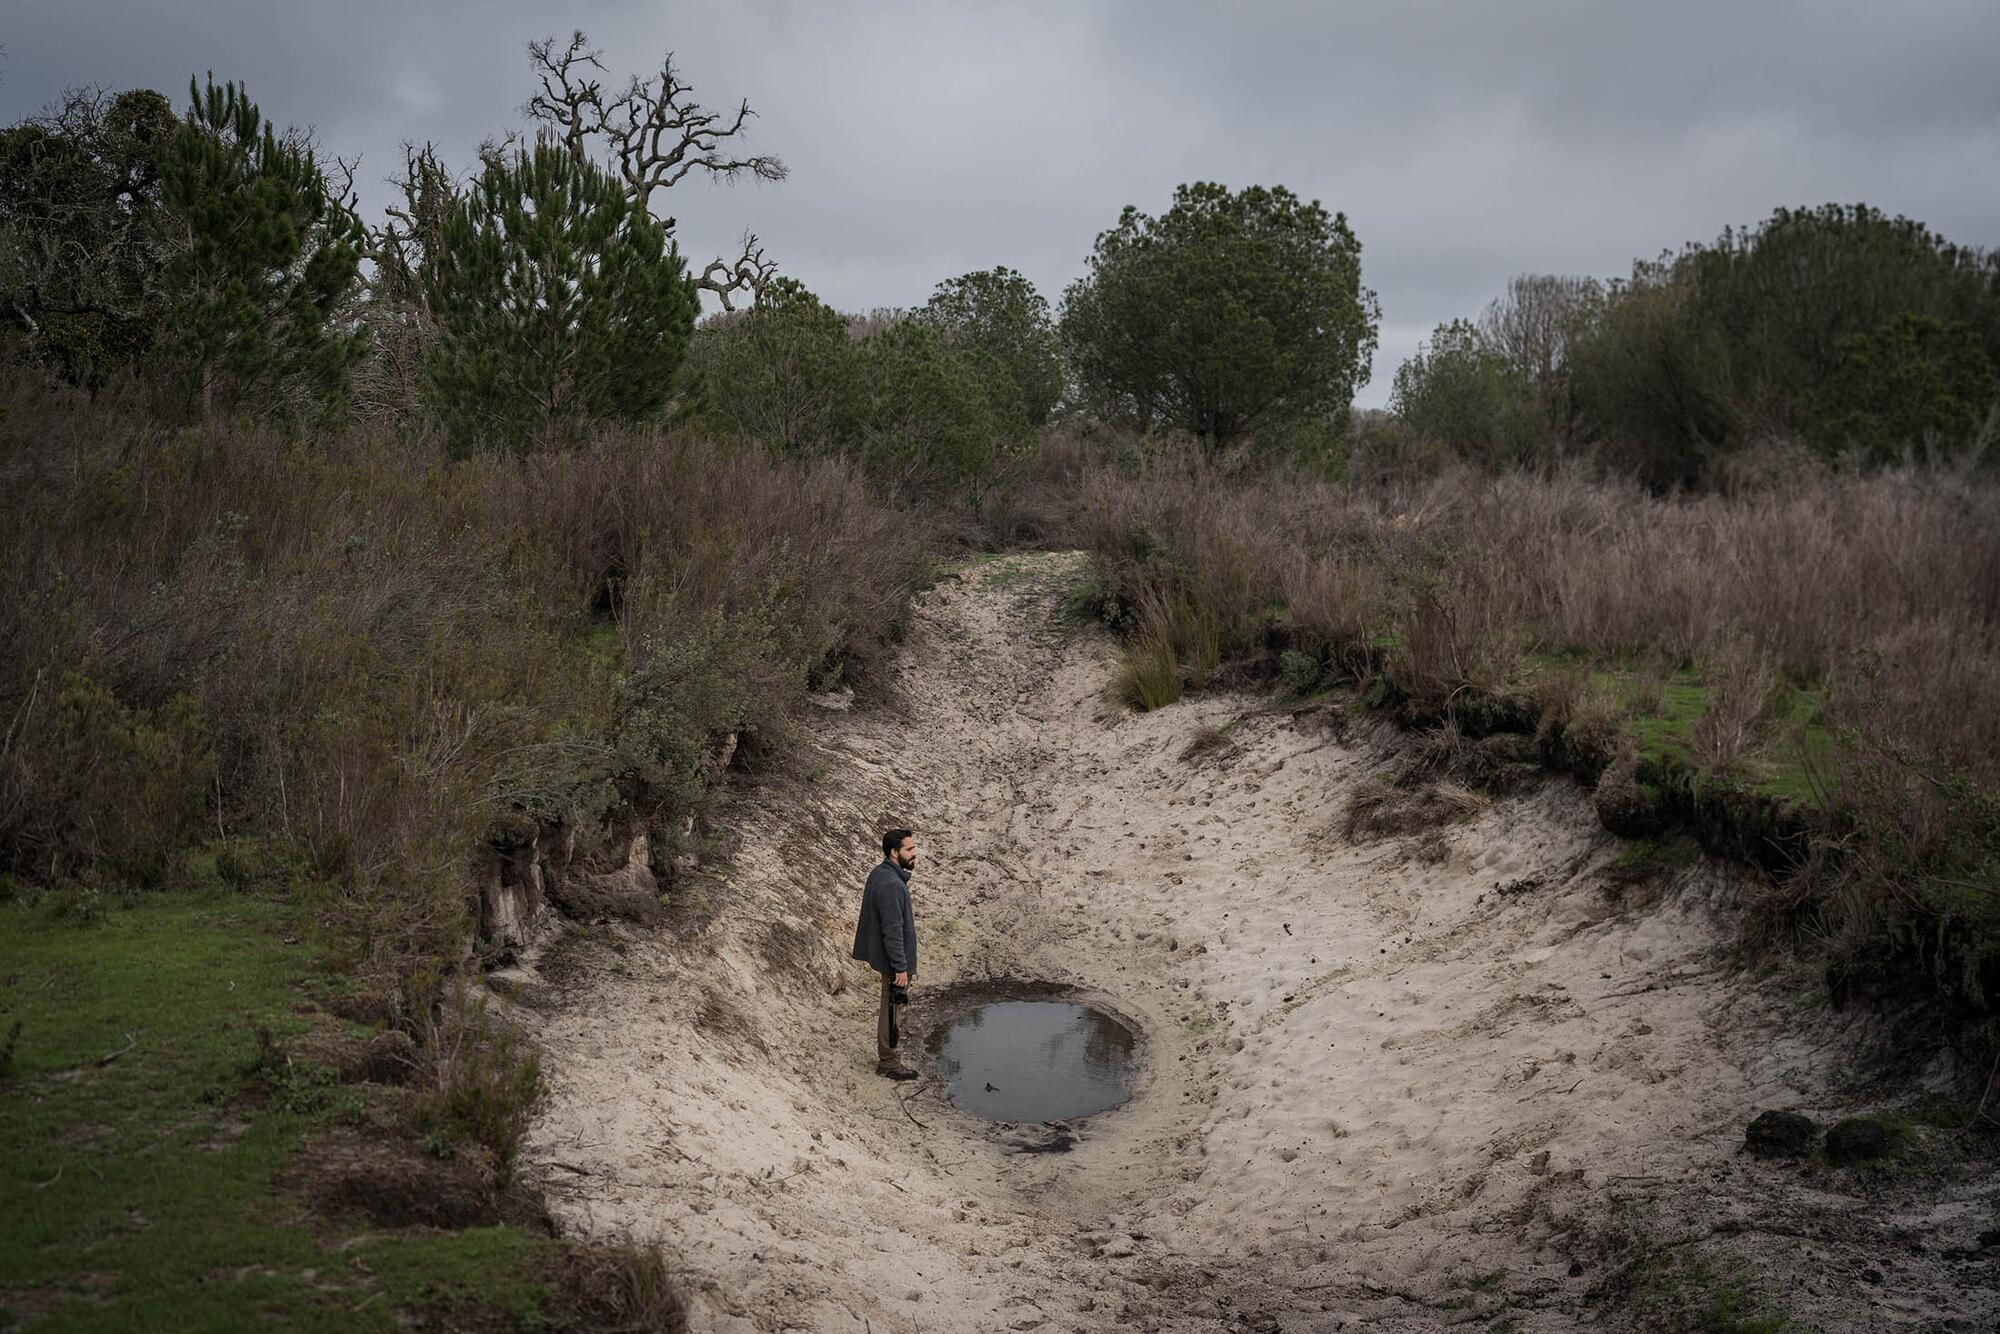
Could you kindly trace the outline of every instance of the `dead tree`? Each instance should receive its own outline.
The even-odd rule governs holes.
[[[522,109],[524,114],[553,128],[570,153],[582,160],[600,141],[633,201],[650,213],[654,192],[670,189],[697,169],[712,178],[735,180],[747,175],[762,181],[780,182],[789,174],[781,159],[767,155],[734,156],[731,142],[743,135],[754,113],[744,100],[733,113],[705,111],[675,70],[673,52],[666,53],[657,75],[650,82],[633,76],[622,90],[609,96],[597,76],[605,71],[598,51],[590,48],[586,35],[578,29],[563,48],[555,47],[553,38],[529,43],[540,89]],[[699,287],[717,294],[725,309],[733,310],[732,294],[746,292],[754,299],[774,272],[754,234],[745,234],[741,255],[734,262],[718,257],[695,279]],[[673,231],[676,219],[665,217],[662,224]]]

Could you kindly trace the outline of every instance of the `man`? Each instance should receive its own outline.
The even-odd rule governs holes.
[[[896,1049],[899,1041],[894,1002],[895,993],[908,987],[916,972],[916,935],[908,881],[917,861],[916,840],[909,829],[890,829],[882,835],[884,861],[872,870],[865,884],[852,957],[867,963],[882,976],[877,1024],[877,1073],[897,1081],[917,1079],[917,1073],[903,1064]]]

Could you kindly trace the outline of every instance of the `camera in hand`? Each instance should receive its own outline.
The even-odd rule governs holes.
[[[909,995],[908,988],[904,986],[897,986],[892,983],[889,989],[891,1002],[895,1005],[905,1005],[909,1003]]]

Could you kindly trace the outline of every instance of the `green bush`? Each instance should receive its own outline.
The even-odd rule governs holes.
[[[1294,695],[1304,695],[1317,685],[1325,670],[1319,658],[1314,655],[1293,649],[1285,649],[1279,656],[1279,677],[1285,690]]]
[[[767,285],[753,309],[708,320],[694,337],[687,378],[700,420],[723,436],[757,441],[790,455],[824,455],[843,451],[855,442],[858,432],[859,364],[845,320],[794,279],[780,278]]]
[[[170,854],[202,826],[216,765],[213,741],[197,700],[177,693],[157,709],[133,708],[87,674],[70,669],[53,688],[46,678],[29,683],[0,760],[0,854],[9,870],[47,882],[84,876],[153,884],[167,877]]]
[[[963,486],[986,471],[994,462],[1005,427],[995,416],[987,386],[970,356],[947,344],[934,329],[920,322],[902,321],[863,341],[859,346],[860,402],[863,459],[871,474],[902,478],[919,485]]]
[[[365,331],[338,317],[359,284],[363,228],[351,201],[332,186],[308,140],[294,134],[279,136],[238,84],[215,85],[211,77],[203,89],[190,82],[191,107],[159,157],[160,191],[166,208],[156,214],[159,249],[166,257],[158,280],[168,296],[160,328],[165,349],[178,363],[206,418],[215,414],[219,393],[234,391],[283,414],[302,418],[346,397],[349,374],[366,348]]]
[[[100,390],[116,371],[133,369],[162,390],[157,406],[174,418],[246,406],[298,421],[314,420],[347,397],[351,372],[366,349],[366,333],[348,315],[359,288],[363,229],[350,198],[330,180],[307,136],[276,132],[239,85],[210,79],[201,87],[190,81],[190,109],[177,120],[163,95],[144,89],[109,95],[72,89],[53,110],[0,131],[0,316],[21,330],[29,355],[72,383]]]
[[[1004,266],[987,271],[969,273],[939,284],[931,299],[910,318],[936,329],[945,345],[968,362],[984,385],[995,419],[1009,431],[1043,426],[1064,396],[1066,375],[1061,346],[1047,302],[1024,276]]]
[[[1841,341],[1835,377],[1804,403],[1813,439],[1826,454],[1855,451],[1874,461],[1890,460],[1931,440],[1955,445],[1969,439],[2000,406],[2000,375],[1974,327],[1966,323],[1903,313],[1871,333],[1852,335]]]
[[[1478,328],[1463,319],[1440,326],[1395,373],[1390,408],[1415,431],[1446,446],[1458,456],[1494,467],[1533,460],[1543,447],[1546,424],[1529,378],[1501,353],[1488,346]]]
[[[1571,379],[1585,428],[1659,485],[1703,480],[1717,459],[1758,440],[1802,434],[1823,451],[1841,451],[1857,440],[1873,448],[1883,433],[1977,420],[1986,383],[1973,343],[1991,365],[2000,365],[2000,262],[1995,253],[1955,246],[1917,222],[1863,206],[1828,205],[1810,210],[1781,209],[1755,229],[1725,231],[1716,242],[1635,266],[1631,279],[1608,287],[1597,318],[1570,345]]]
[[[1180,699],[1181,689],[1173,646],[1163,637],[1148,634],[1129,646],[1122,653],[1120,670],[1115,680],[1114,689],[1120,700],[1129,706],[1142,712],[1164,707]]]
[[[160,207],[158,150],[179,128],[167,98],[149,89],[108,94],[73,89],[51,110],[0,131],[0,317],[19,326],[29,355],[71,383],[100,389],[115,371],[132,365],[152,346],[161,325],[158,254],[152,240],[155,213]]]
[[[538,1057],[514,1028],[487,1015],[483,1000],[472,1000],[461,982],[427,1024],[419,1045],[421,1074],[412,1112],[412,1123],[434,1147],[446,1151],[459,1141],[481,1145],[493,1154],[497,1186],[509,1184],[515,1163],[544,1086]]]

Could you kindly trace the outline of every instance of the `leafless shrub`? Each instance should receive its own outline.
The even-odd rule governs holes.
[[[1861,476],[1825,474],[1779,444],[1743,461],[1718,493],[1659,496],[1564,460],[1532,474],[1472,474],[1447,462],[1400,455],[1394,426],[1364,416],[1351,447],[1351,490],[1275,467],[1227,469],[1142,440],[1124,440],[1079,477],[1075,536],[1094,556],[1098,597],[1113,625],[1135,630],[1142,591],[1169,587],[1216,609],[1225,646],[1257,644],[1264,607],[1284,607],[1282,646],[1308,657],[1344,642],[1387,643],[1387,673],[1422,708],[1440,712],[1463,691],[1518,685],[1519,650],[1556,644],[1599,667],[1638,662],[1623,705],[1582,670],[1542,683],[1542,743],[1559,745],[1582,772],[1608,763],[1597,804],[1616,827],[1644,833],[1661,818],[1626,734],[1627,715],[1664,716],[1671,664],[1697,663],[1712,697],[1694,748],[1703,767],[1739,765],[1762,743],[1794,744],[1814,775],[1813,801],[1849,832],[1815,850],[1791,914],[1818,912],[1822,934],[1845,943],[1932,940],[1916,952],[1960,995],[2000,944],[1975,891],[2000,855],[2000,825],[1991,796],[2000,783],[2000,485],[1959,461]],[[1771,736],[1766,703],[1779,677],[1820,697],[1820,740]],[[1358,832],[1402,797],[1365,787],[1349,815]]]
[[[1317,641],[1337,658],[1358,666],[1390,624],[1393,595],[1389,578],[1380,567],[1355,554],[1312,555],[1294,550],[1279,568],[1278,591],[1286,607],[1294,630],[1308,641]]]
[[[1231,745],[1230,726],[1203,725],[1197,729],[1180,753],[1179,759],[1185,764],[1194,765],[1216,756],[1226,750]]]
[[[440,1143],[472,1142],[492,1153],[497,1186],[508,1186],[521,1144],[542,1091],[539,1059],[514,1027],[488,1014],[482,1001],[474,1000],[461,980],[441,1001],[421,1015],[413,1123]]]
[[[564,1246],[556,1263],[556,1275],[569,1305],[573,1305],[587,1327],[619,1334],[679,1334],[687,1328],[685,1306],[674,1283],[671,1270],[659,1248],[632,1243],[570,1243]]]
[[[0,384],[0,485],[15,502],[0,541],[0,870],[40,880],[92,872],[146,879],[169,873],[178,850],[203,840],[265,839],[300,871],[341,890],[328,909],[336,960],[395,989],[461,941],[468,864],[495,817],[523,800],[587,823],[617,801],[619,682],[665,652],[720,666],[687,678],[722,694],[673,697],[681,727],[781,729],[808,689],[868,673],[900,618],[917,571],[918,531],[871,502],[851,467],[776,465],[758,452],[667,433],[609,433],[548,457],[449,461],[432,445],[362,428],[302,442],[250,424],[174,433],[154,428],[146,401],[113,387],[92,401],[12,370]]]
[[[1740,636],[1730,636],[1712,648],[1701,660],[1701,674],[1707,690],[1706,706],[1693,725],[1691,741],[1696,760],[1706,771],[1719,774],[1732,772],[1757,748],[1777,678],[1772,661],[1759,647]]]
[[[1397,780],[1377,776],[1358,784],[1344,814],[1344,834],[1349,841],[1362,842],[1396,835],[1420,832],[1471,818],[1490,806],[1490,800],[1451,780],[1441,780],[1406,786]]]
[[[1628,688],[1627,702],[1632,713],[1644,717],[1659,716],[1666,709],[1666,672],[1655,663],[1643,665],[1634,671]]]
[[[1396,644],[1389,654],[1387,670],[1391,678],[1422,711],[1441,710],[1463,688],[1496,691],[1510,683],[1521,656],[1521,627],[1516,589],[1505,581],[1497,567],[1484,561],[1470,561],[1453,569],[1448,579],[1413,593],[1398,620]]]

